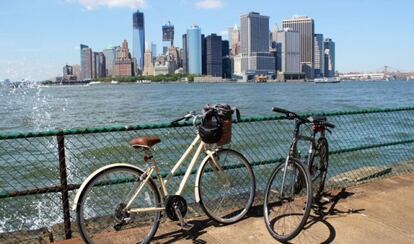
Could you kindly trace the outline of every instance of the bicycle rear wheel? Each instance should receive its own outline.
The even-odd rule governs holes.
[[[327,173],[329,156],[329,150],[328,143],[326,138],[320,138],[317,143],[316,152],[310,165],[309,170],[311,176],[313,196],[313,200],[315,201],[319,200],[323,192]]]
[[[309,216],[311,208],[312,198],[311,186],[309,178],[309,174],[307,168],[299,161],[293,158],[288,161],[287,168],[285,163],[279,164],[272,173],[266,188],[264,202],[264,217],[266,226],[270,234],[279,241],[284,242],[292,239],[297,236],[305,224]],[[283,184],[282,183],[285,174],[285,178]]]
[[[214,156],[217,161],[218,167],[210,157],[201,167],[201,173],[198,180],[199,184],[199,188],[200,204],[205,213],[211,218],[216,221],[223,224],[230,224],[238,221],[246,215],[253,203],[255,194],[255,176],[246,158],[241,154],[233,150],[227,149],[223,149],[216,152]]]
[[[82,238],[86,243],[149,243],[158,228],[160,216],[160,212],[151,212],[136,214],[123,211],[127,203],[132,197],[139,187],[143,184],[141,178],[143,172],[132,166],[127,166],[114,166],[103,169],[90,179],[81,192],[76,210],[78,227]],[[160,207],[160,195],[151,178],[144,184],[140,193],[133,201],[129,209],[134,208],[149,208]]]

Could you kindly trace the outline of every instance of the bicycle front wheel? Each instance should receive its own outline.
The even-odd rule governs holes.
[[[86,243],[149,243],[158,228],[160,216],[160,212],[147,212],[138,214],[130,213],[126,210],[133,209],[151,208],[160,207],[160,195],[154,183],[151,179],[144,183],[143,172],[134,166],[115,166],[104,169],[98,172],[95,176],[90,179],[81,192],[76,211],[78,227],[82,238]],[[139,188],[142,189],[134,200],[133,197]],[[133,199],[130,207],[126,209],[126,205]]]
[[[314,201],[319,199],[324,191],[324,187],[327,173],[329,157],[329,152],[328,141],[324,138],[320,138],[318,141],[315,154],[310,165],[309,169],[312,181],[313,199]]]
[[[267,185],[264,200],[264,217],[266,226],[270,234],[279,241],[285,242],[290,240],[297,236],[307,221],[311,209],[312,197],[311,187],[308,170],[300,161],[294,159],[290,159],[287,164],[283,163],[279,164],[275,169],[272,174]]]
[[[244,217],[252,205],[254,200],[255,190],[255,177],[250,165],[245,157],[241,154],[233,150],[227,149],[222,149],[214,153],[214,161],[210,157],[201,167],[201,173],[198,180],[199,184],[199,188],[200,204],[205,213],[211,218],[216,221],[223,224],[229,224],[238,221]]]

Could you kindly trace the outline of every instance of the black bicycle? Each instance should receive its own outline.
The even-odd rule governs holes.
[[[273,237],[279,241],[284,242],[288,241],[297,236],[305,224],[309,216],[312,207],[312,203],[318,203],[323,192],[328,166],[328,159],[329,151],[328,142],[325,136],[325,132],[336,127],[332,124],[327,122],[327,118],[323,116],[313,116],[306,118],[300,117],[295,113],[279,108],[274,107],[272,111],[286,115],[287,119],[295,121],[295,126],[293,140],[286,160],[278,165],[272,173],[266,188],[264,202],[264,217],[267,229]],[[300,140],[310,141],[309,153],[306,161],[301,161],[300,156],[298,152],[297,145]],[[311,136],[306,136],[300,133],[301,126],[307,124],[311,126]]]

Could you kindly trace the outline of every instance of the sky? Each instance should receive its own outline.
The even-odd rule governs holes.
[[[175,44],[181,47],[181,36],[193,23],[200,26],[204,34],[217,33],[227,39],[227,28],[240,23],[240,15],[253,11],[270,16],[270,25],[281,25],[282,20],[290,18],[294,15],[303,15],[311,17],[315,20],[315,33],[322,33],[336,42],[336,69],[340,72],[372,72],[381,71],[385,65],[391,66],[391,70],[414,71],[414,34],[413,21],[414,0],[298,0],[292,1],[268,0],[99,0],[0,0],[0,80],[6,79],[19,80],[23,79],[36,80],[50,79],[62,75],[62,69],[65,64],[80,64],[79,43],[89,45],[95,52],[111,46],[118,45],[125,39],[132,45],[132,13],[138,9],[145,14],[146,41],[156,43],[158,54],[162,49],[162,39],[161,26],[170,20],[175,26]]]

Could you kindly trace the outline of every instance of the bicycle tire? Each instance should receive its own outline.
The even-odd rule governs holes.
[[[309,167],[309,170],[311,177],[313,185],[313,201],[318,200],[323,193],[325,184],[329,161],[329,147],[328,142],[326,138],[323,137],[318,139],[316,148],[317,152],[317,155],[314,155],[311,163]]]
[[[135,183],[140,181],[143,171],[133,166],[124,165],[120,166],[114,165],[113,167],[109,167],[95,171],[96,175],[88,181],[80,194],[79,200],[76,209],[77,223],[81,237],[85,243],[98,243],[112,238],[114,236],[110,236],[105,237],[107,232],[117,231],[114,223],[118,221],[117,210],[121,204],[115,199],[119,196],[121,200],[126,198],[122,190],[128,190],[125,184],[133,183],[133,187],[136,187]],[[142,240],[134,241],[136,243],[149,243],[155,234],[158,228],[160,219],[160,212],[154,212],[149,220],[153,219],[151,225],[140,221],[128,222],[128,227],[134,230],[133,234],[134,238],[139,238],[138,234],[143,234]],[[154,205],[142,207],[161,207],[160,194],[153,180],[149,178],[141,192],[145,195],[142,199],[138,197],[134,199],[133,207],[137,207],[135,201],[139,198],[144,205]],[[122,172],[126,172],[131,173],[132,177],[136,177],[139,181],[129,178],[106,177],[111,175],[115,176]],[[100,192],[112,186],[120,186],[113,189],[108,189],[108,194],[100,194]],[[132,214],[128,217],[135,220],[140,216]],[[101,206],[108,203],[110,207],[107,209]],[[90,201],[92,206],[85,205],[86,201]],[[97,198],[95,202],[92,198],[95,194]],[[151,192],[153,193],[152,199],[148,196]],[[91,235],[92,229],[97,236]],[[95,214],[98,216],[89,216],[90,211],[90,215]],[[131,189],[129,195],[134,191]],[[96,189],[96,193],[91,191]],[[109,219],[113,217],[115,221]],[[105,228],[107,222],[109,226]],[[123,224],[120,228],[124,227]],[[121,201],[126,202],[126,200]]]
[[[280,200],[280,196],[276,196],[276,201],[272,204],[279,208],[277,213],[279,213],[284,204],[291,204],[288,202],[304,202],[304,208],[298,208],[297,213],[284,214],[277,214],[275,219],[270,219],[270,201],[273,196],[271,193],[278,195],[277,190],[273,190],[272,188],[274,181],[277,177],[279,172],[282,172],[282,179],[285,168],[285,162],[279,164],[273,171],[266,187],[264,199],[263,211],[266,227],[272,237],[281,242],[286,242],[296,237],[300,233],[308,218],[311,210],[312,196],[311,186],[308,169],[298,160],[291,158],[288,162],[287,170],[293,170],[294,179],[290,181],[291,185],[290,188],[292,193],[296,192],[297,176],[304,178],[300,181],[304,183],[305,191],[305,197],[296,198],[294,197],[283,197],[288,189],[283,188],[285,192]],[[279,223],[276,221],[281,221],[286,224],[286,218],[289,222],[291,218],[295,218],[295,216],[298,216],[296,223],[291,231],[287,233],[274,229],[273,226],[277,227]],[[285,185],[282,187],[288,186],[288,177],[285,177]],[[293,211],[293,208],[289,206],[289,209]],[[278,187],[274,187],[277,189],[282,189]],[[298,174],[296,174],[296,170],[298,170]],[[302,188],[299,193],[303,191]]]
[[[221,149],[213,154],[219,162],[225,174],[221,175],[220,171],[213,171],[214,164],[210,157],[201,167],[201,172],[198,179],[199,185],[198,189],[200,198],[200,204],[206,215],[217,222],[225,225],[235,223],[244,217],[252,206],[254,199],[256,186],[254,173],[248,161],[243,155],[236,151],[229,149]],[[229,193],[226,197],[224,193]]]

